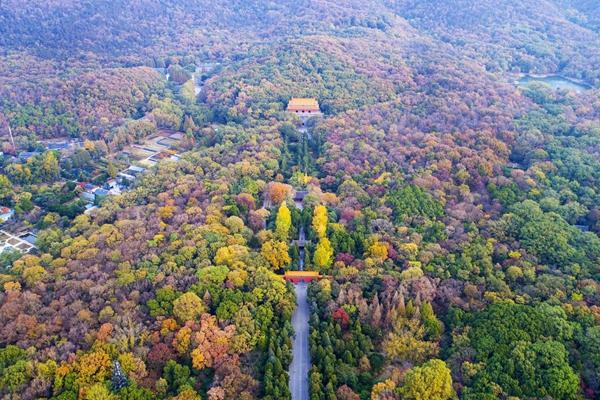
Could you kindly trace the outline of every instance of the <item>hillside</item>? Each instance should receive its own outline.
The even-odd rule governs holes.
[[[0,399],[220,400],[307,400],[290,392],[290,387],[306,389],[311,400],[591,399],[600,397],[600,35],[596,2],[573,0],[515,1],[436,0],[164,1],[160,0],[32,1],[5,0],[0,3],[0,128],[3,154],[0,160],[0,206],[12,213],[1,227],[0,282]],[[284,110],[292,97],[315,98],[323,115],[305,120]],[[322,278],[303,287],[284,279],[285,273],[303,268]],[[291,368],[294,353],[311,360],[307,375]],[[7,240],[34,242],[33,251],[23,254]],[[306,303],[296,307],[295,293],[307,293]]]
[[[442,3],[433,1],[405,1],[392,3],[395,10],[412,24],[439,39],[461,49],[463,53],[475,58],[490,70],[531,72],[542,73],[561,73],[591,82],[598,82],[598,72],[600,65],[600,60],[595,51],[600,39],[595,21],[600,13],[598,9],[575,2],[580,7],[579,11],[572,3],[565,7],[558,2],[546,1],[528,1],[516,2],[508,0],[475,2],[468,0],[455,0]]]

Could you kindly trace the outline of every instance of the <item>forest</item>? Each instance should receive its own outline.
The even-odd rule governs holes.
[[[307,400],[579,400],[600,398],[600,6],[589,0],[496,1],[374,0],[191,1],[127,0],[107,1],[3,0],[0,4],[0,206],[14,213],[0,227],[2,233],[35,235],[34,250],[0,250],[0,399],[111,400],[224,400],[228,399],[301,400],[290,389],[295,338],[296,286],[284,279],[285,273],[303,268],[321,277],[308,285],[308,345]],[[315,98],[322,114],[306,120],[285,110],[290,98]],[[544,82],[545,75],[570,79],[586,88],[580,91],[558,89]],[[539,83],[515,84],[522,76],[538,77]],[[86,200],[89,185],[106,193]],[[138,167],[132,180],[122,175]]]

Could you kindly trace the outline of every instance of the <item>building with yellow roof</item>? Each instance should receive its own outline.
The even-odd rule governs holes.
[[[313,98],[292,98],[289,102],[287,107],[287,111],[295,113],[299,115],[303,115],[308,116],[316,114],[320,114],[320,110],[319,105],[317,100]]]

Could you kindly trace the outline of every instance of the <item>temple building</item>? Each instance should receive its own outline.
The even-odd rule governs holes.
[[[312,116],[321,114],[318,102],[315,98],[292,98],[289,102],[287,107],[287,111],[296,114],[300,116]]]

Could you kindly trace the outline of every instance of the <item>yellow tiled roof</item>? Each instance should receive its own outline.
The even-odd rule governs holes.
[[[317,110],[319,109],[319,105],[317,100],[313,98],[293,98],[289,101],[288,105],[288,109],[291,108],[316,109]]]

